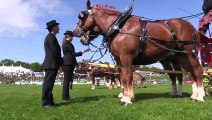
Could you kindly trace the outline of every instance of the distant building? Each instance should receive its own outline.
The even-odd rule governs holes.
[[[29,73],[33,72],[29,69],[25,68],[20,65],[21,66],[12,66],[14,65],[10,66],[6,66],[2,65],[4,66],[0,66],[0,72],[5,74],[6,73]]]

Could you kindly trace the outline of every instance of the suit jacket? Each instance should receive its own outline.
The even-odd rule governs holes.
[[[61,66],[63,62],[63,60],[61,56],[61,49],[59,45],[58,41],[56,37],[53,33],[50,33],[46,36],[44,44],[45,52],[45,58],[43,64],[43,69],[59,69],[59,66]]]
[[[78,56],[82,56],[82,52],[75,52],[75,49],[72,43],[66,43],[62,48],[64,56],[63,57],[63,61],[64,61],[63,65],[71,65],[76,66],[77,64],[76,56],[77,57]]]

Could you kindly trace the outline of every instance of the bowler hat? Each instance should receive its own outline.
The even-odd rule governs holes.
[[[57,20],[54,20],[50,21],[46,23],[47,27],[46,29],[48,29],[50,27],[57,25],[58,25],[60,24],[55,21]]]
[[[72,31],[69,30],[65,30],[67,31],[63,34],[66,35],[74,36]]]

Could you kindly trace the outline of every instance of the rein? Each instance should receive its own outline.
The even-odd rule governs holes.
[[[94,61],[98,61],[105,56],[108,50],[107,44],[104,39],[103,39],[101,44],[98,46],[96,46],[91,43],[88,44],[91,45],[95,48],[97,49],[95,51],[91,51],[91,52],[95,52],[94,53],[89,60],[90,62],[91,60]],[[96,58],[98,59],[92,60],[94,56],[97,52],[100,52],[101,56],[102,57]],[[102,53],[102,50],[105,49],[104,53]]]
[[[181,17],[179,17],[179,18],[187,20],[195,18],[200,18],[198,17],[204,14],[203,12],[201,13],[199,13],[192,15]],[[142,19],[150,21],[155,21],[155,19],[152,19],[148,18],[141,16],[143,17],[138,16],[136,17],[140,17]]]
[[[193,18],[197,18],[195,17],[200,18],[198,17],[204,14],[203,12],[201,13],[200,13],[188,16],[183,17],[179,17],[186,20],[188,20]]]

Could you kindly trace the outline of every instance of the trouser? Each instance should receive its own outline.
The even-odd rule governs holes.
[[[42,104],[43,106],[48,105],[53,105],[54,103],[52,91],[54,86],[54,84],[58,71],[58,69],[52,69],[50,70],[45,70],[45,76],[43,84],[42,93]]]
[[[73,75],[74,67],[76,66],[63,66],[64,76],[63,87],[62,96],[62,100],[70,100],[69,90],[70,82],[73,82]]]

